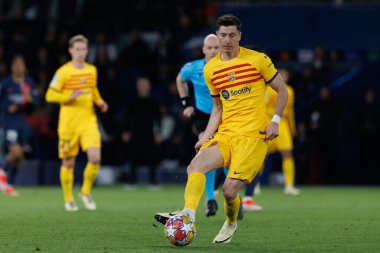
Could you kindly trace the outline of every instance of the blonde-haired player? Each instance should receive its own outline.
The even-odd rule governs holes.
[[[288,91],[288,100],[279,125],[279,136],[275,139],[271,141],[268,150],[268,154],[274,153],[277,151],[281,153],[282,161],[282,168],[285,180],[285,186],[284,193],[287,195],[293,195],[295,196],[300,194],[300,190],[294,187],[295,179],[295,169],[294,160],[292,152],[293,148],[293,142],[292,138],[296,135],[296,129],[294,111],[294,91],[292,87],[287,84],[286,86]],[[273,118],[277,97],[277,92],[268,86],[265,92],[265,100],[268,119]],[[287,83],[289,78],[289,73],[284,69],[279,70],[283,78],[285,83]]]
[[[108,105],[101,97],[97,88],[97,71],[96,67],[86,62],[88,50],[88,41],[86,37],[82,35],[76,35],[69,40],[69,52],[72,59],[57,70],[46,94],[46,100],[51,103],[60,103],[60,111],[58,128],[59,142],[59,156],[62,160],[62,164],[60,170],[60,179],[64,197],[64,207],[66,211],[77,211],[78,207],[75,202],[72,191],[73,189],[75,160],[80,148],[87,152],[88,162],[84,171],[84,178],[82,187],[79,195],[88,210],[96,210],[96,205],[90,194],[94,182],[97,176],[100,167],[101,153],[101,144],[100,133],[98,128],[97,119],[94,109],[94,103],[98,106],[103,113],[108,111]]]

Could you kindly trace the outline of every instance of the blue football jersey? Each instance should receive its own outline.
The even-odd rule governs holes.
[[[200,60],[196,60],[188,63],[184,65],[180,71],[180,74],[183,81],[188,82],[192,82],[194,87],[195,105],[196,109],[208,114],[211,114],[211,112],[213,105],[212,99],[208,88],[204,79],[203,72],[203,68],[205,64],[205,58]]]

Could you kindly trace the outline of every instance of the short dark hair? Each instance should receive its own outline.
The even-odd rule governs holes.
[[[237,30],[240,31],[241,31],[241,23],[240,19],[232,14],[225,14],[227,15],[220,16],[216,21],[216,30],[218,31],[221,25],[222,26],[236,26]]]

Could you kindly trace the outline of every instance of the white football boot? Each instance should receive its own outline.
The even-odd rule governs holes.
[[[75,202],[71,201],[73,202],[68,202],[64,203],[64,207],[66,211],[71,212],[75,212],[79,210],[79,209]]]
[[[89,210],[93,211],[97,209],[96,204],[92,198],[91,195],[85,195],[81,193],[79,193],[79,197],[80,197],[87,210]]]
[[[296,188],[293,186],[286,186],[284,190],[284,194],[286,195],[297,196],[301,194],[300,190]]]
[[[235,222],[236,223],[229,225],[226,221],[216,237],[214,238],[213,243],[230,243],[231,240],[233,236],[236,231],[237,227],[237,223]]]

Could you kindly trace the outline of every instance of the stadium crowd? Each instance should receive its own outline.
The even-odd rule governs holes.
[[[113,1],[54,1],[0,1],[0,87],[9,76],[13,76],[12,61],[18,55],[25,60],[26,74],[33,84],[33,93],[36,98],[31,106],[21,112],[26,120],[24,128],[30,133],[23,146],[26,159],[44,161],[57,159],[57,127],[58,107],[45,102],[45,93],[57,67],[68,61],[67,41],[73,34],[83,33],[90,39],[89,61],[98,67],[98,89],[109,106],[109,113],[99,115],[103,146],[103,165],[123,165],[131,160],[130,145],[126,134],[128,122],[134,117],[147,111],[129,113],[132,103],[139,94],[137,86],[140,78],[146,78],[151,85],[151,95],[157,102],[159,113],[159,123],[152,125],[155,136],[155,145],[157,149],[156,166],[175,161],[180,165],[187,164],[193,156],[196,136],[191,135],[191,124],[182,114],[182,109],[175,82],[175,78],[181,66],[187,61],[202,58],[201,48],[203,35],[211,31],[217,12],[217,5],[200,1],[183,1],[177,5],[152,1],[125,2]],[[333,82],[369,59],[364,55],[353,55],[337,50],[328,50],[317,44],[314,49],[307,51],[265,51],[278,66],[288,69],[290,74],[289,84],[294,87],[297,130],[294,153],[298,184],[379,183],[378,162],[376,158],[376,144],[379,140],[379,104],[372,86],[367,88],[360,101],[346,97],[337,96]],[[1,107],[0,128],[4,128],[8,106],[5,102],[4,90],[0,89]],[[6,156],[7,148],[2,148],[2,157]],[[109,7],[117,4],[118,8]]]

